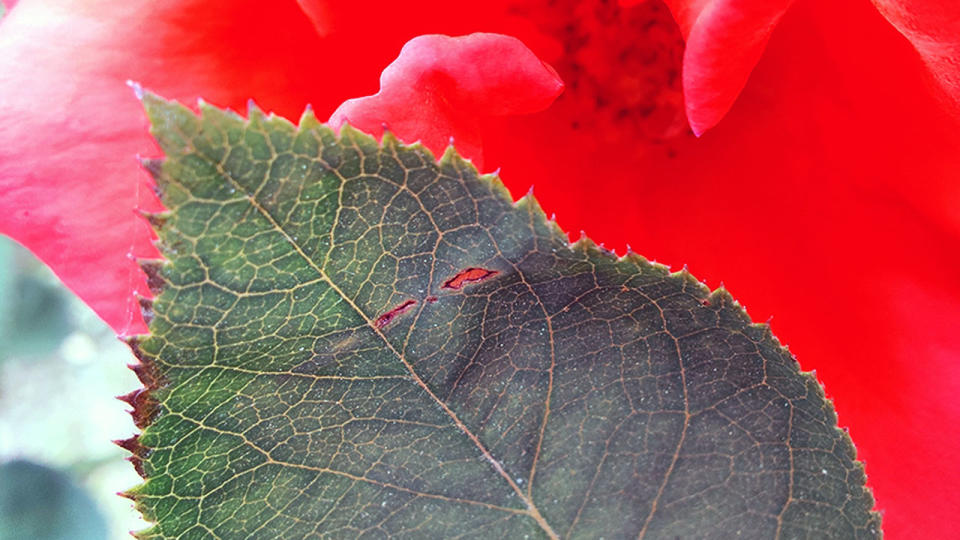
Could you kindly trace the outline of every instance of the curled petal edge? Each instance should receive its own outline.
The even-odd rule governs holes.
[[[378,137],[387,129],[401,140],[410,143],[418,140],[438,156],[453,139],[460,153],[474,162],[478,167],[482,166],[482,142],[480,138],[479,121],[484,118],[538,112],[548,107],[563,90],[563,83],[554,69],[542,61],[518,39],[500,34],[475,33],[464,36],[424,35],[410,40],[402,49],[398,58],[382,72],[379,91],[375,95],[347,100],[331,116],[328,122],[335,129],[345,123]]]
[[[692,130],[699,136],[717,124],[730,109],[745,85],[750,74],[762,55],[772,32],[794,0],[665,0],[687,41],[684,54],[682,79],[688,120]]]

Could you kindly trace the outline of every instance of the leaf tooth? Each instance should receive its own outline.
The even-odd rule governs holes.
[[[546,220],[546,215],[539,203],[534,194],[534,187],[532,184],[525,194],[513,203],[514,207],[524,209],[534,214],[539,219]]]
[[[707,298],[711,305],[724,306],[728,304],[735,304],[736,302],[731,295],[722,282],[719,286],[711,291]]]
[[[199,119],[200,122],[208,122],[212,121],[215,124],[244,123],[247,121],[240,115],[231,109],[221,109],[201,99],[198,103],[199,116],[190,111],[187,112],[195,119]],[[170,103],[176,105],[175,101]],[[176,109],[177,113],[181,109]]]
[[[402,145],[402,141],[400,141],[390,129],[387,123],[383,122],[381,125],[382,131],[383,129],[380,145],[385,148],[395,148]]]
[[[133,454],[124,458],[133,464],[136,471],[142,478],[147,478],[143,466],[143,459],[147,458],[150,454],[150,450],[139,442],[140,435],[137,434],[125,439],[118,439],[111,442]],[[131,491],[118,493],[120,495],[136,500],[137,492]]]
[[[134,354],[137,354],[139,351],[140,343],[151,336],[148,334],[138,334],[136,335],[129,335],[118,338],[125,343],[133,350]]]
[[[754,326],[761,330],[761,333],[764,339],[776,340],[779,344],[779,341],[773,333],[771,325],[769,319],[768,321],[757,323],[753,323],[753,327]],[[781,343],[781,347],[785,350],[789,352],[789,346]],[[791,351],[789,355],[794,356]]]
[[[448,141],[448,144],[437,163],[441,168],[446,167],[451,167],[459,174],[463,175],[465,173],[470,176],[483,177],[479,172],[477,165],[474,164],[472,159],[466,157],[457,150],[454,144],[454,138],[451,136]],[[493,187],[500,187],[507,195],[507,199],[513,200],[508,191],[502,184],[497,177],[497,181],[493,183]]]
[[[146,363],[141,362],[130,364],[127,366],[135,373],[142,384],[144,384],[145,388],[153,388],[157,386],[157,380],[155,371]]]
[[[137,262],[147,278],[147,284],[149,289],[154,296],[157,296],[165,289],[168,282],[163,276],[163,268],[167,261],[160,259],[138,259]]]
[[[143,362],[139,362],[135,363],[126,364],[128,368],[135,373],[142,384],[146,384],[147,372]],[[142,356],[142,351],[140,350],[138,345],[136,349],[132,349],[135,356]]]
[[[295,132],[297,126],[283,116],[279,116],[272,112],[266,112],[251,99],[247,101],[248,111],[248,121],[249,125],[262,129],[279,128],[285,131]]]
[[[261,107],[260,108],[252,98],[247,100],[247,116],[251,125],[261,125],[266,118],[266,114]]]
[[[363,133],[353,127],[348,121],[344,121],[339,127],[334,130],[336,136],[338,141],[349,140],[357,134],[361,134]]]
[[[163,165],[166,160],[165,158],[148,158],[140,157],[139,162],[142,167],[155,178],[156,178],[162,174],[162,169]]]
[[[146,355],[142,349],[142,341],[150,336],[128,336],[123,339],[131,349],[138,362],[127,366],[138,376],[138,378],[144,386],[146,391],[157,389],[161,384],[161,376],[154,367],[152,358]]]
[[[163,185],[165,182],[163,170],[164,159],[160,158],[138,158],[140,165],[150,176],[152,181],[143,180],[143,184],[153,193],[156,198],[161,201],[165,199],[165,192]]]
[[[554,237],[565,243],[569,244],[569,239],[566,232],[557,222],[555,213],[552,213],[546,221],[547,226]]]
[[[674,272],[670,272],[670,276],[681,280],[685,288],[690,287],[692,288],[691,293],[700,300],[705,300],[709,303],[708,297],[711,293],[710,288],[704,283],[698,279],[689,270],[688,265],[684,264],[680,270]]]
[[[151,422],[158,410],[158,402],[151,396],[148,388],[141,388],[116,398],[129,404],[133,407],[129,412],[136,427],[140,429],[146,428]]]
[[[469,160],[461,156],[454,146],[454,138],[451,136],[443,153],[438,161],[441,166],[448,165],[458,169],[462,169],[467,166],[472,166],[472,162]]]
[[[617,260],[643,265],[648,265],[649,261],[644,257],[633,250],[630,244],[626,244],[624,254]]]
[[[150,360],[143,360],[137,363],[128,365],[145,387],[117,398],[132,405],[132,408],[129,413],[135,426],[139,429],[144,430],[152,423],[160,410],[159,402],[153,398],[151,392],[161,387],[161,377]],[[146,453],[139,456],[144,458]]]
[[[300,129],[303,130],[314,129],[321,126],[322,124],[317,118],[311,104],[307,104],[297,124]]]
[[[153,309],[154,299],[151,297],[144,296],[137,293],[133,293],[136,299],[140,308],[141,314],[146,324],[149,325],[153,319],[155,314]]]
[[[137,209],[135,211],[137,215],[148,222],[155,231],[159,231],[164,227],[171,217],[171,213],[167,212],[153,212]]]
[[[140,435],[134,435],[125,439],[116,439],[111,442],[135,455],[139,456],[147,451],[138,441]]]
[[[138,475],[145,479],[148,477],[144,470],[143,466],[143,462],[142,458],[135,456],[129,456],[125,458],[125,459],[132,464],[134,468]]]
[[[601,252],[614,258],[618,258],[618,257],[615,251],[606,247],[602,242],[596,245],[597,249],[601,251]]]
[[[573,242],[568,245],[571,250],[580,250],[586,252],[596,251],[596,244],[589,238],[584,230],[580,230],[580,236]]]
[[[143,389],[136,389],[128,393],[114,397],[132,406],[136,406],[136,401],[139,395],[142,393]]]

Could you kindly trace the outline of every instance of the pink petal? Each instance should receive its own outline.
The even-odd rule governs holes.
[[[372,96],[348,100],[335,111],[328,122],[336,128],[346,122],[363,131],[380,136],[385,126],[402,140],[409,142],[419,140],[439,157],[453,137],[460,153],[480,166],[482,159],[482,142],[479,138],[479,121],[485,117],[531,113],[546,109],[563,90],[563,84],[554,70],[540,60],[518,39],[497,34],[477,33],[455,38],[439,35],[420,36],[406,43],[396,60],[385,69],[380,79],[380,91]]]
[[[666,0],[686,38],[683,69],[683,85],[688,121],[695,134],[700,135],[717,124],[729,110],[745,85],[748,78],[764,51],[773,29],[791,4],[793,0]]]

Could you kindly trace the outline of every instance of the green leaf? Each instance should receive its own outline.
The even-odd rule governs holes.
[[[153,526],[143,538],[467,537],[744,538],[878,538],[881,525],[860,463],[820,386],[773,337],[766,325],[755,325],[723,289],[711,292],[684,271],[673,273],[634,254],[619,259],[584,238],[572,245],[530,195],[514,203],[496,176],[481,176],[451,149],[439,161],[419,145],[403,146],[388,135],[382,144],[346,126],[338,136],[308,113],[299,127],[251,109],[249,120],[201,104],[201,116],[147,94],[144,103],[166,160],[147,162],[170,214],[152,216],[167,261],[144,264],[159,295],[145,305],[152,336],[131,340],[148,392],[129,397],[144,434],[127,442],[146,481],[130,493]]]

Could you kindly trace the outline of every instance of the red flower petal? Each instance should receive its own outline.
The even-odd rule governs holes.
[[[23,0],[0,23],[0,188],[2,195],[0,230],[27,246],[119,333],[138,333],[146,330],[131,290],[148,295],[143,277],[131,256],[156,257],[149,230],[133,212],[133,208],[158,209],[134,156],[154,152],[140,105],[124,82],[131,78],[166,96],[193,103],[199,95],[222,106],[241,107],[251,96],[277,112],[295,118],[326,78],[315,55],[319,42],[309,20],[293,2],[277,2],[266,9],[257,1],[202,0],[117,2],[94,0],[64,2]]]
[[[478,33],[458,38],[436,35],[419,36],[405,44],[398,58],[382,73],[380,91],[375,95],[347,101],[334,112],[328,123],[337,128],[345,122],[379,137],[385,126],[401,139],[410,142],[419,140],[439,157],[453,137],[460,153],[482,167],[482,143],[479,139],[479,123],[484,117],[521,114],[540,111],[550,105],[564,87],[554,69],[542,62],[516,38],[495,34]]]
[[[960,112],[960,3],[953,0],[872,0],[880,12],[912,43],[937,81]]]
[[[773,30],[793,0],[666,0],[687,40],[683,69],[683,85],[688,119],[694,132],[699,135],[716,125],[734,103],[763,52]]]

